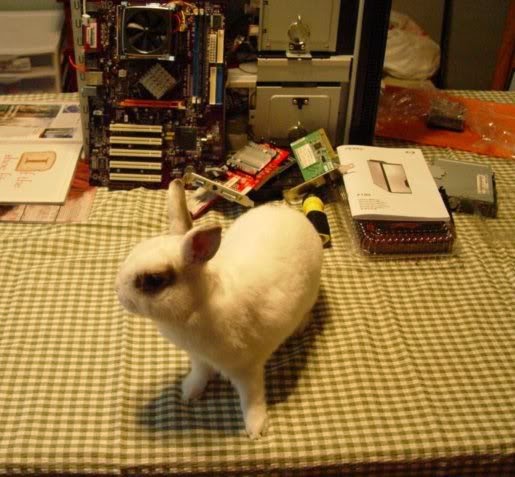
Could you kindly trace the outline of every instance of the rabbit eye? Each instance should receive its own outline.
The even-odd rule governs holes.
[[[143,292],[148,293],[156,293],[160,291],[171,284],[174,280],[174,275],[172,271],[165,271],[167,272],[153,273],[148,273],[142,274],[137,276],[135,280],[135,287]]]

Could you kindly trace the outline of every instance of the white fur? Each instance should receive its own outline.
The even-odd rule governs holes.
[[[184,233],[188,227],[182,183],[174,180],[169,189],[170,234],[145,240],[136,246],[121,266],[115,283],[120,302],[128,311],[150,317],[164,336],[190,354],[191,370],[182,384],[183,399],[189,400],[199,396],[215,372],[220,372],[232,382],[239,394],[247,432],[252,437],[258,437],[263,432],[266,420],[266,405],[264,381],[264,366],[269,357],[286,338],[303,326],[318,294],[322,262],[322,247],[320,237],[303,214],[286,206],[265,205],[252,209],[237,219],[227,231],[215,256],[206,262],[191,259],[191,240],[207,230],[209,243],[216,252],[216,231],[207,227],[196,227]],[[136,276],[164,269],[173,269],[177,278],[174,283],[155,294],[148,295],[135,287]]]

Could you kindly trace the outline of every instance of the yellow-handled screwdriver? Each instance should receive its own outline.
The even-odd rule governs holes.
[[[331,239],[329,223],[326,215],[324,211],[324,203],[317,195],[310,195],[305,198],[302,205],[304,213],[313,225],[319,234],[321,238],[323,246],[329,245]]]

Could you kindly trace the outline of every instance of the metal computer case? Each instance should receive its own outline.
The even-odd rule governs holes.
[[[391,4],[391,0],[345,0],[332,2],[292,1],[267,0],[262,2],[259,45],[261,49],[258,60],[255,110],[251,112],[251,125],[258,139],[270,140],[286,146],[292,140],[288,132],[303,131],[308,132],[317,125],[325,130],[334,146],[344,143],[371,143],[373,138]],[[315,11],[328,23],[324,33],[311,32],[304,51],[292,51],[288,30],[298,16],[309,27],[313,21]],[[336,39],[332,31],[337,31]]]
[[[340,0],[319,0],[315,1],[309,0],[260,0],[260,32],[258,42],[259,51],[288,51],[290,47],[290,39],[287,33],[291,32],[291,26],[300,20],[305,25],[309,32],[306,49],[319,52],[332,53],[336,52],[340,6]]]

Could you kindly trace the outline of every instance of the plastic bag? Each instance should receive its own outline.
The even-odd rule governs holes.
[[[435,89],[417,89],[388,87],[381,92],[379,104],[376,127],[376,135],[386,137],[406,140],[422,144],[448,147],[488,155],[515,159],[515,105],[490,102],[454,96]],[[456,103],[463,107],[464,126],[462,131],[435,129],[428,126],[428,115],[432,105],[436,100],[452,103]]]
[[[419,80],[428,79],[436,73],[440,64],[440,50],[439,45],[432,40],[416,23],[407,16],[392,10],[390,17],[390,28],[388,33],[387,40],[384,64],[384,70],[387,74],[400,79]]]

